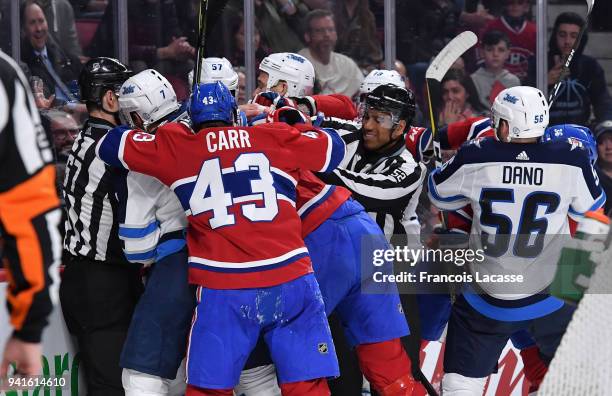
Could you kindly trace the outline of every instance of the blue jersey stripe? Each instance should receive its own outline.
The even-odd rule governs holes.
[[[549,314],[561,308],[565,304],[562,300],[549,296],[537,302],[523,306],[511,308],[509,307],[500,307],[487,302],[481,295],[470,293],[463,293],[464,297],[469,304],[480,313],[490,318],[501,321],[511,322],[529,320],[541,317]]]
[[[119,156],[123,153],[119,153],[122,138],[123,134],[129,132],[129,127],[121,126],[112,129],[107,133],[99,143],[97,150],[97,155],[106,163],[117,168],[125,169],[123,163],[119,160]]]
[[[247,171],[227,173],[222,175],[223,183],[225,191],[231,194],[234,199],[246,196],[253,195],[250,181],[260,179],[258,170],[255,169]],[[296,190],[293,182],[285,177],[274,172],[271,172],[273,180],[273,185],[278,194],[284,195],[294,202],[296,201]],[[196,181],[185,183],[175,187],[174,191],[179,199],[184,210],[190,209],[189,201],[193,192]]]
[[[438,201],[443,202],[453,202],[463,200],[467,198],[462,195],[457,195],[448,197],[444,197],[440,196],[436,189],[436,186],[434,181],[435,174],[439,173],[439,169],[435,169],[430,175],[428,179],[428,185],[429,191],[433,198]]]
[[[330,187],[326,193],[322,196],[318,198],[316,202],[312,204],[309,208],[300,215],[300,218],[304,219],[305,218],[317,208],[322,204],[332,195],[335,190],[336,186],[330,186]]]
[[[122,238],[126,238],[135,239],[142,238],[152,233],[159,228],[159,221],[151,221],[151,223],[144,227],[136,228],[138,227],[131,227],[119,226],[119,236]]]
[[[329,172],[333,170],[338,167],[338,166],[344,158],[345,152],[345,143],[335,129],[327,128],[322,129],[329,135],[332,146],[329,164],[326,169],[322,170],[322,172]]]
[[[153,249],[145,252],[137,253],[125,253],[127,260],[133,262],[133,261],[150,260],[155,258],[156,256],[156,250],[155,248]]]
[[[157,252],[156,261],[159,261],[168,256],[177,252],[181,250],[185,247],[186,243],[185,239],[171,239],[160,243],[157,247]]]

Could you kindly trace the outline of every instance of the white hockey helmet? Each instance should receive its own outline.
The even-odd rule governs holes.
[[[179,108],[176,94],[172,86],[167,79],[154,69],[147,69],[133,76],[124,82],[119,93],[119,99],[120,113],[125,122],[134,127],[136,126],[134,121],[133,114],[137,114],[142,119],[145,130],[151,125]]]
[[[231,63],[225,58],[209,57],[203,59],[200,77],[200,83],[213,83],[218,81],[225,85],[232,93],[234,97],[237,97],[239,84],[239,76],[234,70]],[[188,75],[189,86],[193,87],[193,80],[194,72],[192,69]]]
[[[547,100],[542,92],[537,88],[526,86],[516,86],[504,90],[499,93],[495,99],[491,108],[494,125],[497,131],[501,119],[506,120],[509,126],[509,141],[513,138],[530,138],[542,136],[549,122],[549,108]]]
[[[285,96],[296,97],[310,95],[314,85],[315,73],[314,68],[311,62],[303,56],[293,53],[274,53],[264,58],[260,64],[259,69],[264,72],[268,73],[267,89],[269,90],[281,81],[287,82],[288,86],[288,90]]]
[[[405,88],[405,80],[398,72],[394,70],[378,69],[374,69],[366,76],[360,86],[360,96],[372,92],[376,88],[381,85],[385,85],[390,84],[400,88]]]

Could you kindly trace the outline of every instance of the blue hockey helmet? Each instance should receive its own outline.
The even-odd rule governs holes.
[[[597,144],[590,129],[584,126],[573,124],[563,124],[559,125],[551,126],[546,129],[542,138],[542,141],[562,140],[566,140],[570,142],[574,139],[582,143],[588,151],[591,163],[595,163],[598,157]]]
[[[203,83],[196,87],[191,96],[190,103],[190,115],[194,125],[199,125],[207,122],[218,121],[233,125],[235,120],[237,105],[234,97],[226,86],[220,82]]]

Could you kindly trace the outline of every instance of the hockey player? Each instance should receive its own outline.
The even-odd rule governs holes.
[[[259,66],[260,72],[258,80],[267,90],[260,93],[253,98],[252,103],[264,106],[260,111],[267,113],[271,112],[274,108],[278,108],[288,105],[296,108],[308,116],[315,116],[319,113],[327,114],[346,119],[354,119],[357,114],[354,106],[349,97],[340,94],[318,95],[311,95],[315,79],[314,68],[308,59],[298,54],[292,53],[274,53],[263,59]]]
[[[336,308],[347,335],[349,347],[354,347],[362,370],[374,389],[383,394],[410,394],[414,384],[410,371],[410,362],[402,348],[399,337],[409,334],[403,315],[397,308],[400,304],[395,287],[384,295],[358,295],[359,285],[350,286],[358,279],[345,283],[345,287],[338,287],[337,280],[359,270],[361,252],[359,248],[365,238],[380,234],[380,230],[372,220],[368,219],[362,205],[348,198],[349,194],[344,187],[326,185],[313,175],[305,173],[298,186],[298,213],[301,213],[306,244],[313,257],[313,265],[322,290],[328,315]],[[308,72],[309,61],[297,54],[273,54],[259,68],[265,73],[267,86],[271,91],[260,94],[255,100],[268,99],[276,106],[303,101],[331,110],[335,114],[344,115],[333,102],[343,96],[318,96],[303,98],[291,97],[288,101],[286,96],[308,91],[310,87],[303,87],[311,81],[307,78],[301,80],[295,77],[301,68]],[[281,119],[293,123],[301,118],[284,116],[284,107],[273,114],[276,121]],[[355,250],[354,254],[345,256],[338,262],[337,251]],[[372,273],[361,273],[362,282],[371,279]],[[379,249],[386,249],[385,243],[377,242]],[[397,187],[402,189],[404,181],[397,181]],[[329,244],[330,235],[334,235],[335,243]],[[377,322],[387,326],[368,326]],[[380,322],[372,319],[376,317],[381,317]],[[307,114],[313,110],[306,108]],[[411,103],[405,103],[409,109]]]
[[[202,59],[201,77],[200,79],[201,83],[209,83],[220,82],[228,88],[233,96],[237,99],[239,91],[239,77],[233,68],[231,64],[226,58],[210,57]],[[243,105],[238,107],[237,114],[238,125],[248,125],[247,117],[258,114],[261,109],[257,105],[255,109],[250,105]],[[189,86],[193,88],[193,69],[188,75]],[[188,102],[184,102],[185,108]]]
[[[122,380],[126,396],[158,396],[167,395],[186,351],[186,341],[195,303],[195,288],[188,285],[187,253],[183,234],[187,224],[183,209],[175,194],[158,180],[145,174],[129,171],[115,177],[115,182],[119,207],[119,235],[123,242],[123,251],[130,262],[152,266],[148,269],[146,288],[135,309],[119,363],[123,367]],[[120,117],[132,128],[137,128],[152,134],[162,125],[170,121],[185,121],[186,115],[180,112],[175,92],[166,78],[150,68],[126,80],[119,92]]]
[[[451,303],[450,295],[419,295],[419,302],[427,305],[420,306],[420,316],[423,340],[436,341],[440,339],[450,317]],[[514,346],[520,350],[525,378],[530,382],[529,393],[537,391],[547,371],[547,360],[542,360],[539,347],[527,330],[520,330],[511,336],[511,340]],[[589,129],[583,126],[568,124],[547,127],[541,139],[541,143],[553,141],[561,141],[566,143],[574,149],[583,149],[588,151],[590,161],[593,165],[597,158],[597,150],[595,141]],[[476,139],[495,136],[494,130],[489,127],[490,119],[484,118],[470,120],[472,124],[462,122],[440,130],[443,146],[449,149],[457,149],[462,137],[472,136]],[[458,210],[446,212],[446,228],[445,233],[455,233],[469,235],[472,225],[472,211],[470,205]],[[577,225],[570,213],[569,220],[570,231],[573,235]],[[431,154],[431,148],[425,152]],[[450,140],[454,145],[448,145]]]
[[[297,168],[327,171],[337,166],[344,156],[344,145],[337,136],[309,127],[299,130],[282,124],[254,127],[233,128],[236,102],[224,85],[218,84],[201,84],[193,93],[190,106],[192,119],[199,133],[195,134],[183,124],[170,124],[160,127],[154,136],[137,130],[127,131],[118,128],[106,135],[98,147],[98,155],[110,165],[148,173],[172,188],[188,215],[189,224],[187,238],[190,254],[190,282],[198,284],[198,302],[190,334],[187,356],[187,395],[231,395],[247,356],[261,333],[269,346],[279,377],[283,395],[329,395],[324,377],[338,376],[338,367],[319,289],[313,275],[309,257],[300,234],[299,218],[294,208]],[[182,167],[159,166],[160,162],[170,164],[177,162],[179,155]]]
[[[559,252],[554,249],[554,234],[568,234],[567,216],[569,211],[580,213],[599,208],[606,199],[584,150],[574,150],[566,143],[537,144],[548,123],[548,104],[541,91],[530,87],[514,87],[500,92],[493,105],[494,127],[498,140],[486,139],[466,145],[442,168],[429,176],[429,196],[440,209],[458,209],[468,203],[474,212],[472,233],[483,239],[472,241],[472,246],[485,249],[487,264],[472,268],[473,272],[495,269],[501,271],[508,268],[524,276],[525,284],[503,289],[503,285],[479,281],[460,295],[453,306],[448,330],[443,385],[444,395],[482,395],[486,377],[493,372],[502,349],[513,333],[531,326],[542,355],[552,358],[572,311],[560,301],[543,292],[554,276],[554,268],[544,263],[556,263]],[[536,179],[528,177],[529,172],[536,172]],[[561,167],[564,179],[558,176]],[[524,235],[536,235],[533,240]]]

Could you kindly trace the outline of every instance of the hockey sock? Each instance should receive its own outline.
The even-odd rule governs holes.
[[[538,347],[535,345],[521,350],[520,352],[524,367],[524,373],[526,378],[531,384],[530,391],[534,391],[538,389],[546,374],[548,369],[543,360],[541,359]]]
[[[201,388],[188,384],[186,391],[185,396],[233,396],[233,389],[213,389]]]
[[[383,396],[396,396],[411,395],[414,387],[415,383],[411,373],[411,363],[403,347],[399,338],[383,342],[368,344],[361,344],[356,347],[356,351],[362,372],[366,378],[371,383],[373,388]]]
[[[281,392],[282,396],[302,396],[306,395],[311,396],[330,396],[331,394],[326,379],[322,378],[311,380],[280,384]]]

